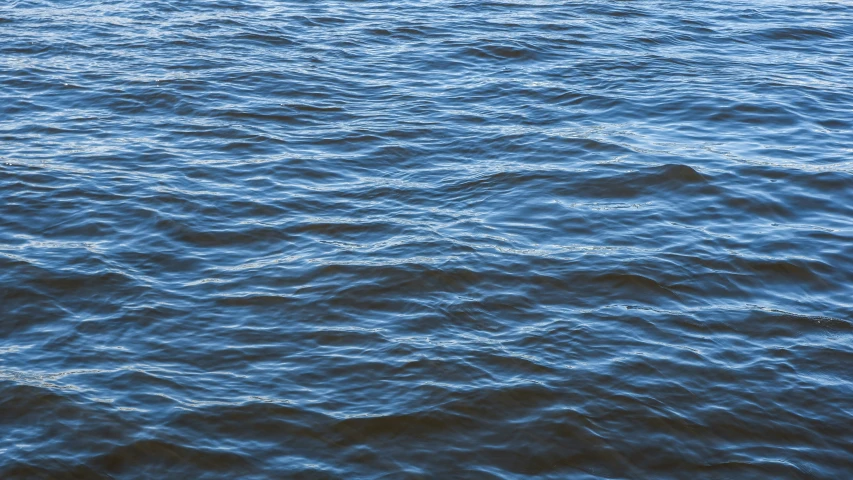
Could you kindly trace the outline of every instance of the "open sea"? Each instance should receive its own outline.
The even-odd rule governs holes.
[[[177,479],[853,479],[853,2],[819,0],[502,0],[5,0],[0,7],[0,480]]]

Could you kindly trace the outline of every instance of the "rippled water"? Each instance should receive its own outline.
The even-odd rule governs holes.
[[[0,7],[0,479],[190,478],[848,478],[853,467],[853,3],[822,1],[474,1],[21,1]]]

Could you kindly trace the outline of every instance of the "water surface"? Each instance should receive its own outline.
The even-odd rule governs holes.
[[[0,5],[0,479],[594,478],[847,478],[853,464],[853,3],[825,1],[476,1],[122,1],[20,0]]]

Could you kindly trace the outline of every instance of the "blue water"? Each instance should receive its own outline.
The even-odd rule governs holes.
[[[685,479],[850,478],[853,465],[853,3],[825,1],[445,1],[122,1],[20,0],[0,5],[0,479],[261,479],[310,478]]]

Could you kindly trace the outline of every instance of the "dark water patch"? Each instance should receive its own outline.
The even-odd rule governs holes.
[[[216,478],[223,475],[243,475],[252,473],[252,462],[240,455],[230,452],[223,452],[218,449],[194,448],[156,440],[142,440],[123,446],[119,446],[108,453],[94,458],[90,463],[92,469],[99,472],[106,472],[112,476],[135,475],[157,475],[163,473],[170,475],[186,475],[202,470],[206,472],[199,478]]]
[[[800,41],[818,38],[823,38],[830,39],[839,37],[839,33],[832,30],[834,29],[816,28],[788,27],[765,30],[762,32],[762,36],[770,40],[796,40]]]
[[[493,45],[488,44],[476,47],[470,47],[465,50],[463,54],[472,56],[481,59],[530,60],[536,58],[536,53],[528,47],[518,44]]]

